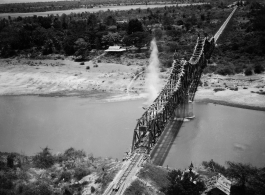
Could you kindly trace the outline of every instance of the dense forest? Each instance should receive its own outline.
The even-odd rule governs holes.
[[[74,56],[80,59],[88,60],[92,58],[93,51],[98,50],[103,50],[112,45],[133,46],[138,48],[138,52],[142,52],[141,48],[149,45],[151,39],[155,36],[158,42],[160,59],[165,67],[171,67],[174,52],[177,58],[185,58],[192,53],[195,41],[198,33],[205,34],[212,36],[231,12],[231,8],[227,8],[224,4],[220,3],[215,6],[209,4],[197,6],[177,7],[179,6],[165,6],[164,8],[144,9],[140,9],[121,11],[111,11],[92,13],[87,12],[57,15],[25,17],[21,17],[4,19],[0,20],[0,57],[5,58],[15,56],[35,58],[39,58],[51,54],[58,54],[68,56]],[[222,75],[240,73],[247,70],[247,74],[251,74],[253,69],[257,74],[264,70],[265,37],[264,26],[265,11],[264,5],[258,3],[247,2],[247,4],[241,5],[218,44],[213,56],[209,63],[214,66],[208,66],[205,72],[214,72]],[[218,63],[218,67],[213,65]]]

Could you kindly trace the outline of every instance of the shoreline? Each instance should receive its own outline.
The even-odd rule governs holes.
[[[125,101],[132,101],[146,98],[146,94],[142,93],[137,95],[133,94],[134,95],[128,95],[127,93],[109,92],[105,92],[94,90],[90,91],[68,91],[69,93],[68,95],[66,91],[60,91],[51,93],[37,94],[5,94],[0,95],[0,97],[6,97],[11,96],[9,97],[26,96],[46,97],[51,98],[57,98],[66,97],[64,98],[70,97],[87,98],[98,101],[114,102]],[[199,99],[195,99],[194,102],[203,103],[209,103],[226,106],[252,110],[261,111],[265,112],[265,107],[261,106],[250,105],[231,102],[224,100],[219,100],[208,98],[203,98]]]
[[[265,112],[265,107],[258,106],[254,106],[241,104],[234,103],[222,100],[217,100],[207,98],[203,99],[196,100],[193,102],[204,103],[209,103],[221,105],[226,106],[239,108],[243,109],[247,109],[252,110],[261,111]]]
[[[67,59],[63,60],[40,60],[18,59],[0,59],[0,96],[27,96],[50,97],[72,97],[89,98],[94,101],[105,101],[109,102],[120,101],[124,101],[147,98],[146,90],[147,86],[145,74],[142,74],[132,82],[136,75],[142,71],[148,60],[149,59],[139,60],[136,59],[132,60],[133,65],[128,66],[126,60],[122,64],[101,62],[96,68],[91,61],[85,62],[85,65]],[[201,77],[202,86],[199,86],[195,96],[195,102],[199,102],[212,103],[234,107],[261,111],[265,111],[265,96],[257,93],[265,90],[265,73],[246,77],[241,74],[230,76],[223,76],[211,74],[206,74]],[[165,85],[169,71],[159,73],[161,85]],[[87,66],[91,66],[89,70],[85,70]],[[127,91],[130,85],[129,94]],[[232,89],[237,87],[237,91]]]

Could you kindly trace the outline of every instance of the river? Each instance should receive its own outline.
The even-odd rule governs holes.
[[[13,17],[19,17],[17,16],[25,17],[37,15],[38,16],[47,16],[53,14],[53,15],[57,15],[58,14],[59,16],[63,14],[77,13],[88,12],[93,13],[101,11],[108,11],[106,10],[115,11],[124,10],[139,9],[156,8],[168,6],[180,6],[180,7],[192,5],[202,5],[207,3],[193,3],[191,4],[165,4],[145,5],[139,5],[119,6],[106,6],[102,7],[86,8],[75,9],[67,10],[48,11],[46,12],[39,12],[19,13],[0,13],[0,18],[8,18],[8,16]]]
[[[18,96],[0,96],[0,151],[24,153],[28,155],[32,155],[38,152],[46,146],[52,149],[52,153],[63,152],[70,147],[78,149],[83,149],[87,154],[92,153],[96,156],[111,157],[121,159],[125,151],[128,151],[131,145],[133,130],[136,124],[136,120],[141,116],[144,111],[142,108],[144,100],[123,101],[117,102],[95,101],[87,98],[69,97],[56,97]],[[196,118],[194,120],[184,123],[163,165],[178,168],[184,168],[188,166],[192,160],[195,165],[199,165],[203,160],[213,160],[222,164],[229,160],[239,162],[250,163],[256,166],[265,166],[265,112],[211,104],[199,103],[195,103],[193,107]]]
[[[32,155],[38,152],[43,148],[47,146],[52,149],[52,153],[63,152],[70,147],[78,149],[82,149],[87,153],[92,153],[96,156],[108,157],[112,157],[121,159],[125,151],[129,151],[132,140],[133,130],[136,124],[136,119],[143,113],[142,104],[143,100],[114,102],[91,102],[91,99],[72,97],[62,97],[58,98],[29,96],[2,96],[0,99],[0,151],[15,152],[24,152],[25,154]]]
[[[196,166],[200,165],[202,161],[208,161],[212,159],[224,166],[226,161],[232,161],[252,164],[259,167],[265,167],[265,112],[232,107],[220,105],[201,103],[196,103],[193,107],[195,117],[196,118],[188,122],[184,122],[175,140],[163,165],[178,168],[187,168],[191,162]]]

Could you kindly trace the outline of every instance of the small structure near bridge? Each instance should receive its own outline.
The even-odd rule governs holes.
[[[211,195],[230,195],[231,181],[229,180],[221,174],[219,172],[218,175],[212,177],[208,179],[205,183],[207,189],[204,193],[204,194]]]
[[[122,46],[108,46],[110,47],[106,50],[104,51],[107,52],[122,52],[126,51],[126,49],[121,47]]]

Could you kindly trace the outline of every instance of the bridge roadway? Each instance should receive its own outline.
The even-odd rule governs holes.
[[[109,185],[105,191],[103,195],[122,195],[132,182],[133,178],[137,173],[140,168],[146,159],[150,158],[153,164],[159,165],[163,165],[166,157],[180,129],[183,122],[183,118],[179,118],[172,116],[167,122],[164,128],[162,134],[157,138],[156,144],[150,149],[152,149],[149,156],[148,152],[149,142],[148,138],[149,134],[149,131],[141,141],[141,146],[132,152],[128,158],[123,164],[122,168],[111,183]],[[235,8],[217,32],[213,37],[216,44],[218,39],[232,17],[237,8]],[[192,56],[193,62],[199,61],[196,58],[196,56]],[[197,51],[194,52],[196,55]],[[196,45],[195,49],[198,46]]]
[[[166,126],[158,141],[152,151],[150,155],[151,159],[151,162],[156,165],[162,166],[165,160],[174,141],[178,134],[183,122],[183,119],[179,118],[174,118],[169,121]]]
[[[144,153],[140,153],[139,151],[131,154],[130,158],[126,161],[124,163],[122,167],[122,168],[108,187],[105,191],[103,195],[122,195],[126,189],[131,183],[134,177],[138,171],[146,157],[146,154]]]

